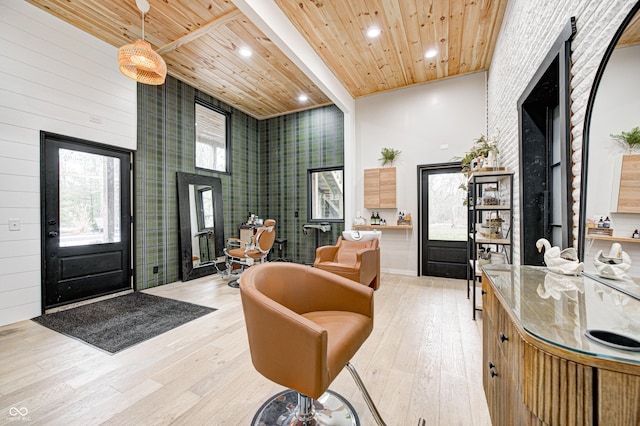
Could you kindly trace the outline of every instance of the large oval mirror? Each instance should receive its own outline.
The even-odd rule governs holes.
[[[617,286],[640,295],[640,234],[640,178],[640,146],[633,148],[621,139],[636,131],[640,133],[640,40],[640,2],[638,2],[625,20],[608,49],[598,71],[587,109],[583,149],[582,202],[580,216],[580,245],[585,264],[585,273],[608,284]]]

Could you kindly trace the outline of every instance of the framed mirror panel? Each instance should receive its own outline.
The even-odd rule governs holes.
[[[181,172],[177,172],[178,205],[180,238],[181,280],[186,281],[217,272],[216,264],[219,257],[224,255],[223,249],[225,245],[221,181],[219,178]]]
[[[598,69],[587,106],[583,139],[579,239],[579,257],[584,260],[586,274],[604,283],[640,296],[640,237],[634,231],[640,228],[640,167],[634,166],[631,173],[625,172],[625,164],[630,158],[640,165],[640,147],[633,148],[617,140],[615,136],[631,132],[640,125],[640,79],[637,74],[640,69],[640,2],[636,3],[624,21],[611,42]],[[636,201],[623,200],[628,194],[637,197]],[[630,187],[635,189],[624,193]]]

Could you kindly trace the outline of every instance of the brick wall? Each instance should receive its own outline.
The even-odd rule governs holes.
[[[488,133],[493,134],[496,128],[500,130],[502,165],[516,170],[514,184],[515,190],[514,263],[519,263],[520,228],[519,217],[519,185],[518,166],[519,154],[517,101],[538,68],[551,46],[571,17],[575,15],[577,22],[577,32],[572,44],[571,107],[573,194],[574,238],[577,238],[577,230],[580,196],[580,178],[582,150],[582,139],[586,107],[594,78],[605,51],[619,26],[637,0],[613,0],[604,2],[599,0],[543,0],[532,2],[528,0],[511,0],[507,7],[488,77]]]

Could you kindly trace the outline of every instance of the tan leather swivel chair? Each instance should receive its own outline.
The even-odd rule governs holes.
[[[236,238],[229,238],[227,241],[227,246],[224,250],[226,258],[227,273],[230,275],[237,266],[241,271],[253,265],[266,262],[268,255],[274,244],[276,233],[275,229],[276,221],[272,219],[268,219],[264,221],[263,226],[257,229],[255,234],[249,242],[244,241]],[[238,280],[234,279],[227,284],[232,287],[238,288]]]
[[[253,425],[276,424],[275,418],[279,418],[278,425],[360,424],[348,401],[328,389],[329,385],[345,366],[351,372],[378,424],[384,424],[354,368],[349,361],[371,333],[373,325],[373,290],[337,275],[299,264],[274,262],[256,266],[247,270],[240,279],[240,290],[253,366],[265,377],[290,389],[276,395],[261,408],[254,418]],[[337,407],[342,411],[327,413],[328,409]],[[327,414],[332,414],[326,423]]]
[[[368,286],[375,290],[379,288],[380,282],[380,258],[379,239],[374,239],[366,242],[358,241],[348,241],[339,236],[336,246],[324,246],[316,248],[316,257],[314,263],[314,267],[328,271],[339,275]]]

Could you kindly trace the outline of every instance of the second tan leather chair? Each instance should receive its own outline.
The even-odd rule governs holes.
[[[380,252],[378,239],[374,239],[366,242],[358,241],[348,241],[339,236],[336,246],[324,246],[316,248],[316,257],[314,263],[314,267],[331,272],[368,286],[375,290],[379,288],[380,282]]]

